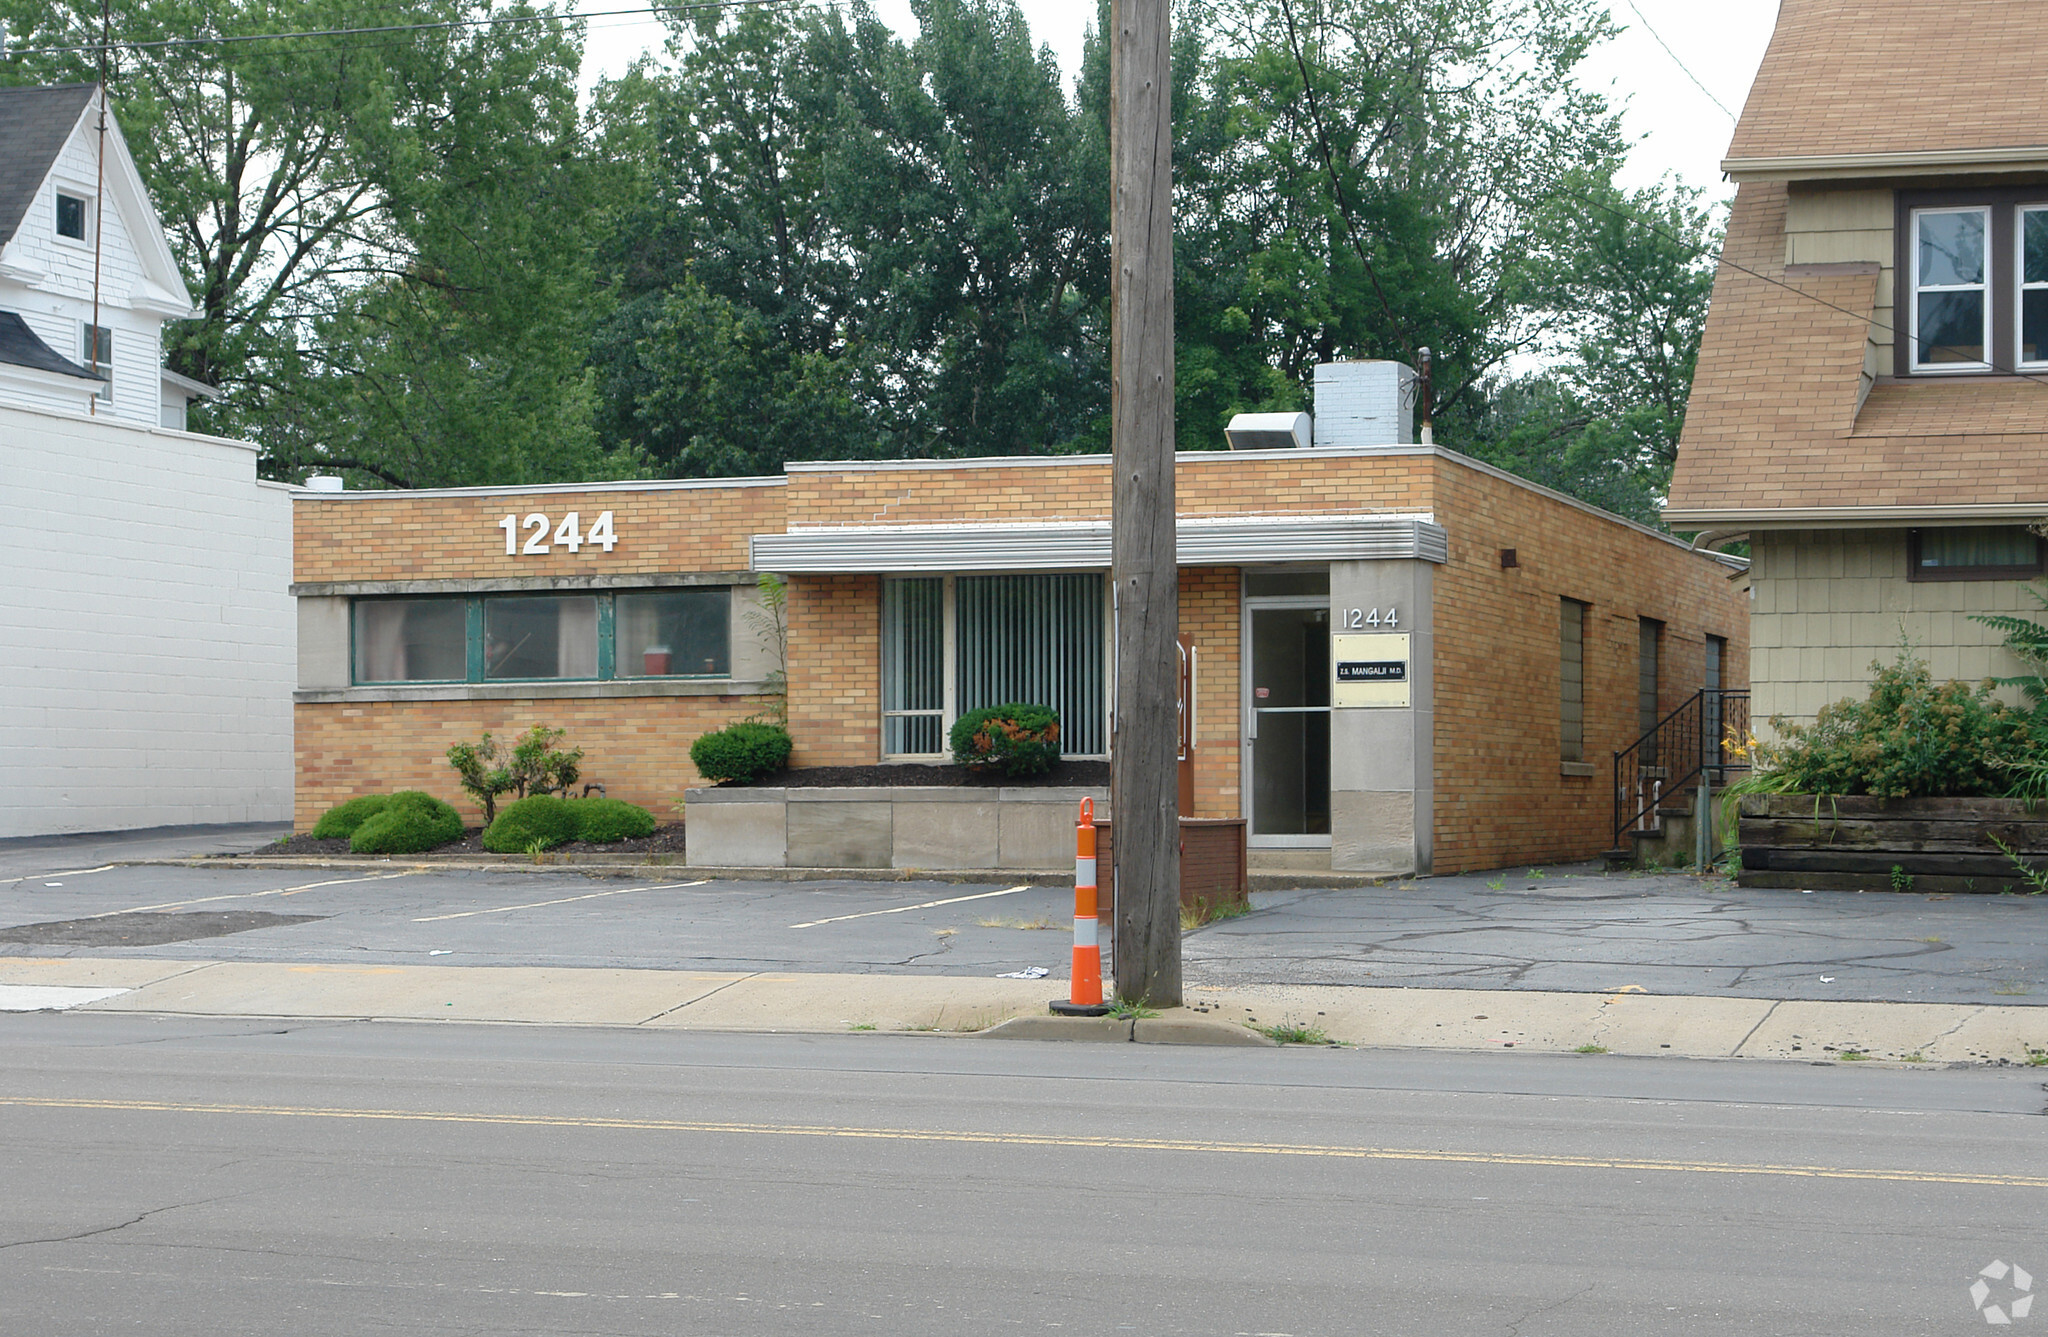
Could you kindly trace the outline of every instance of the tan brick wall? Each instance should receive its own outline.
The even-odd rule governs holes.
[[[1239,569],[1231,567],[1180,569],[1179,625],[1182,635],[1191,638],[1197,649],[1197,692],[1194,811],[1182,815],[1215,818],[1236,818],[1242,814],[1240,771],[1241,614]]]
[[[362,794],[419,788],[455,804],[471,825],[481,822],[481,812],[463,792],[444,755],[453,743],[477,740],[486,729],[507,742],[538,723],[567,730],[563,746],[584,748],[583,781],[604,783],[608,796],[646,806],[661,821],[675,820],[671,802],[700,780],[688,757],[695,738],[764,708],[765,698],[737,696],[693,696],[493,701],[302,703],[295,707],[296,788],[294,826],[303,832],[331,805]]]
[[[788,517],[794,525],[950,524],[1011,520],[1104,519],[1110,514],[1110,475],[1106,459],[1092,456],[1064,464],[954,465],[935,463],[915,469],[847,467],[828,471],[804,469],[790,475]],[[1178,512],[1184,516],[1285,512],[1338,512],[1350,510],[1428,510],[1431,473],[1429,456],[1337,456],[1301,451],[1279,458],[1247,459],[1226,453],[1178,458],[1176,477]]]
[[[1591,857],[1611,844],[1612,754],[1638,738],[1638,617],[1665,622],[1660,668],[1660,706],[1670,711],[1700,688],[1706,633],[1728,639],[1723,686],[1742,687],[1748,678],[1748,599],[1726,568],[1684,549],[1448,461],[1439,473],[1439,516],[1450,532],[1450,562],[1435,573],[1435,870],[1441,873]],[[1591,778],[1560,775],[1560,604],[1562,596],[1589,603],[1585,637],[1585,757],[1595,768]],[[1501,569],[1500,548],[1516,548],[1519,567]]]
[[[791,577],[788,590],[790,727],[795,744],[794,766],[874,765],[880,758],[880,577],[871,575]]]
[[[779,482],[750,482],[726,486],[656,489],[630,486],[554,494],[475,494],[413,496],[405,493],[301,494],[294,498],[294,579],[299,583],[620,575],[677,572],[744,571],[750,564],[748,540],[752,534],[782,531],[784,488]],[[501,518],[539,513],[549,518],[549,538],[570,510],[578,513],[582,531],[609,509],[618,541],[610,553],[585,544],[577,554],[551,542],[551,553],[506,555]],[[521,547],[531,531],[519,529]]]

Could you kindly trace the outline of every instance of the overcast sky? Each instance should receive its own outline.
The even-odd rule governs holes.
[[[1636,142],[1622,182],[1635,187],[1671,174],[1722,199],[1732,191],[1721,179],[1718,166],[1734,126],[1730,113],[1739,113],[1776,19],[1777,0],[1721,0],[1713,5],[1690,0],[1611,0],[1614,18],[1625,30],[1617,40],[1593,54],[1582,68],[1589,85],[1606,90],[1625,110],[1625,125]],[[1095,0],[1020,0],[1036,41],[1053,48],[1070,84],[1079,60],[1084,32],[1096,15]],[[662,28],[651,19],[597,18],[590,23],[586,80],[619,73],[643,50],[661,48]],[[914,27],[907,0],[873,0],[879,16],[906,33]],[[616,0],[582,0],[579,8],[590,11],[619,7]]]

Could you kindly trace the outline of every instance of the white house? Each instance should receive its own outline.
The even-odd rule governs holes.
[[[0,837],[284,818],[290,814],[295,633],[290,594],[290,488],[257,480],[255,445],[183,431],[188,401],[215,392],[162,369],[162,321],[193,314],[185,287],[132,157],[96,85],[0,89],[0,771],[11,778],[0,804]]]

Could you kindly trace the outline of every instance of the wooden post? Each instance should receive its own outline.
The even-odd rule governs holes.
[[[1112,744],[1115,903],[1114,964],[1116,996],[1128,1001],[1176,1007],[1181,1001],[1176,685],[1178,675],[1176,521],[1174,462],[1174,357],[1169,0],[1113,0],[1111,146],[1112,226],[1112,573],[1116,627],[1116,722]]]

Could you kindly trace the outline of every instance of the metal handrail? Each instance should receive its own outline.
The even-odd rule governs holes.
[[[1748,690],[1704,688],[1686,700],[1630,746],[1614,753],[1613,839],[1618,846],[1631,828],[1645,829],[1653,822],[1655,810],[1665,795],[1681,791],[1703,776],[1715,787],[1725,783],[1727,772],[1750,770],[1747,753],[1730,750],[1729,741],[1739,741],[1748,735],[1750,694]]]

